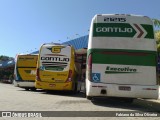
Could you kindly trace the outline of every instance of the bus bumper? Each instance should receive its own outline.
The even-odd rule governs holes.
[[[70,90],[68,91],[73,90],[72,83],[73,82],[61,83],[51,83],[39,81],[36,81],[35,83],[35,87],[39,89],[50,90],[67,90],[65,91]]]
[[[116,84],[107,84],[97,83],[89,82],[88,84],[87,82],[86,89],[86,95],[89,96],[93,97],[96,96],[94,97],[102,96],[115,97],[119,97],[136,98],[145,98],[154,99],[158,99],[160,95],[159,89],[160,89],[158,85],[150,86],[133,85],[124,85],[120,84],[122,85]]]
[[[14,86],[16,87],[18,87],[27,88],[25,87],[30,88],[34,88],[35,86],[35,81],[14,81]]]

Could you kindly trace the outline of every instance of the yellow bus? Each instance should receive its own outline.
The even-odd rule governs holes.
[[[38,60],[37,70],[36,74],[36,78],[35,87],[39,89],[50,90],[60,90],[60,91],[64,90],[69,91],[73,91],[73,92],[77,91],[78,79],[78,73],[79,73],[75,63],[75,51],[73,47],[69,45],[65,45],[52,43],[46,43],[48,44],[43,44],[40,48]]]
[[[15,68],[14,71],[14,75],[15,79],[14,82],[14,86],[24,88],[27,90],[31,89],[32,90],[36,90],[35,85],[36,69],[37,64],[38,54],[26,54],[20,55],[21,54],[17,55],[16,60]]]

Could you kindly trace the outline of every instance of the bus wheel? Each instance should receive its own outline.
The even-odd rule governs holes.
[[[89,100],[92,100],[93,97],[89,96],[87,96],[85,97]]]
[[[127,103],[133,103],[134,99],[135,98],[126,98],[124,101]]]
[[[36,88],[31,88],[31,91],[36,91]]]
[[[77,92],[77,83],[75,83],[74,90],[71,92],[74,94],[78,93]]]
[[[122,102],[129,103],[133,103],[134,99],[135,98],[122,98]]]
[[[26,91],[29,91],[29,88],[25,88]]]

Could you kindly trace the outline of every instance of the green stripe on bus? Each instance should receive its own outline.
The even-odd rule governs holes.
[[[112,64],[129,65],[146,66],[156,66],[157,64],[157,52],[155,51],[149,51],[133,50],[121,50],[123,49],[118,50],[112,49],[114,50],[110,49],[90,49],[88,52],[88,56],[91,52],[92,54],[92,63],[97,64]]]

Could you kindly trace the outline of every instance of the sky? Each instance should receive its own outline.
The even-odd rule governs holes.
[[[130,14],[143,15],[152,18],[160,19],[160,0],[0,0],[0,55],[5,55],[10,57],[14,57],[20,53],[30,53],[38,50],[43,43],[58,42],[62,43],[63,42],[80,37],[88,34],[88,31],[90,26],[91,20],[95,14]]]

